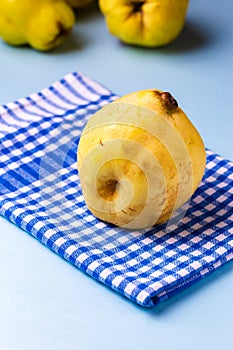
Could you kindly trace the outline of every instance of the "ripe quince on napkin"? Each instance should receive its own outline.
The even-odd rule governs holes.
[[[97,217],[118,226],[130,229],[140,229],[163,223],[173,216],[176,210],[188,201],[197,188],[204,174],[206,161],[205,148],[201,136],[170,93],[159,90],[144,90],[128,94],[103,107],[92,116],[87,123],[82,133],[78,148],[78,167],[83,196],[90,211]]]

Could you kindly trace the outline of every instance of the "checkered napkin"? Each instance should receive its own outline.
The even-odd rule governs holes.
[[[207,149],[207,168],[203,181],[192,198],[173,221],[150,229],[139,231],[128,231],[102,222],[91,215],[84,202],[79,181],[76,163],[76,152],[81,131],[88,118],[102,106],[117,98],[107,89],[79,73],[72,73],[38,93],[0,107],[0,214],[28,232],[49,248],[89,275],[142,306],[151,307],[186,288],[233,258],[233,164]]]

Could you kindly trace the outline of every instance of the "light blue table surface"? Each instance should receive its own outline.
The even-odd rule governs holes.
[[[192,287],[154,309],[144,309],[135,305],[92,279],[63,260],[26,233],[4,219],[0,217],[0,349],[5,350],[138,350],[142,349],[173,350],[203,350],[233,350],[233,263],[231,262]],[[107,32],[103,18],[93,6],[77,14],[77,23],[71,35],[62,46],[50,53],[41,53],[28,48],[13,48],[0,41],[0,105],[40,90],[61,78],[67,73],[78,70],[103,84],[119,95],[140,89],[157,88],[171,91],[200,132],[207,146],[226,158],[233,160],[233,119],[232,115],[233,99],[233,29],[232,22],[233,4],[232,0],[193,0],[190,5],[187,18],[187,24],[180,38],[167,48],[151,50],[126,46],[121,44]]]

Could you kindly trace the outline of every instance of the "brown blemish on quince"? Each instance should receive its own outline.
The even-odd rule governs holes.
[[[178,108],[178,104],[174,97],[168,92],[164,92],[160,93],[160,96],[165,103],[166,108],[171,111],[172,110],[173,110]]]
[[[171,112],[177,109],[178,108],[178,104],[175,98],[168,92],[161,92],[157,90],[153,90],[153,93],[158,97],[159,97],[164,106],[167,110],[169,112]]]

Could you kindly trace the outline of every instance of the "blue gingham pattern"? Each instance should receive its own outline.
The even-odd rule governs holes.
[[[127,231],[99,221],[86,208],[80,187],[76,163],[77,146],[81,132],[88,118],[101,107],[117,98],[108,89],[79,73],[69,74],[48,88],[12,103],[0,107],[0,214],[31,234],[41,242],[74,265],[101,282],[135,302],[146,307],[152,307],[189,286],[233,258],[233,164],[207,149],[207,164],[205,176],[190,202],[186,204],[184,217],[171,223],[169,227],[165,224],[142,231]]]

